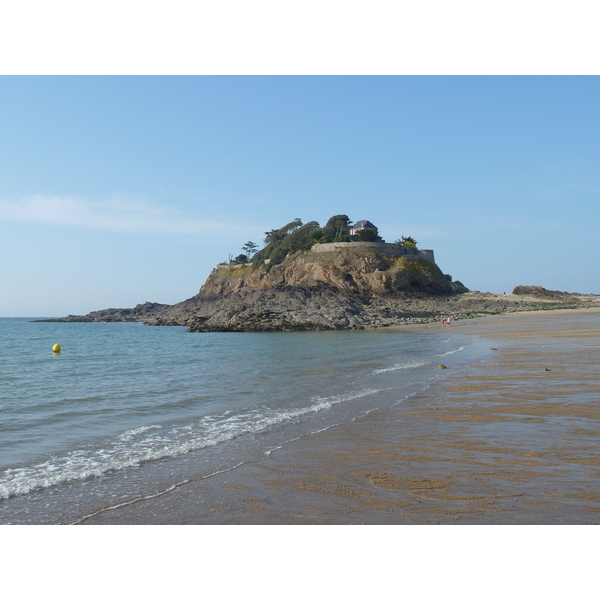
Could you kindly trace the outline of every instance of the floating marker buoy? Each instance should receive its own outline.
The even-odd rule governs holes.
[[[59,344],[54,344],[52,348],[53,352],[58,353],[61,351],[61,345]]]

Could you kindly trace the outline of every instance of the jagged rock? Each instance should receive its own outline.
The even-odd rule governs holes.
[[[598,297],[552,292],[533,286],[518,286],[510,296],[469,291],[460,281],[452,282],[435,264],[421,257],[389,257],[384,254],[345,247],[331,252],[298,252],[285,258],[280,264],[242,265],[223,264],[214,269],[196,296],[179,303],[168,305],[147,302],[132,309],[109,309],[56,320],[69,322],[86,321],[141,321],[149,325],[184,326],[194,332],[227,331],[274,331],[360,329],[410,323],[427,323],[451,315],[454,320],[518,310],[539,309],[541,301],[554,308],[559,301],[571,307],[575,303],[598,302]]]
[[[112,308],[93,311],[86,315],[70,315],[63,318],[42,320],[45,322],[137,322],[144,321],[153,316],[162,309],[170,305],[149,302],[137,305],[133,308]]]
[[[170,320],[187,326],[190,331],[257,331],[314,329],[318,330],[356,328],[391,325],[419,315],[414,305],[407,311],[405,302],[425,301],[430,295],[445,296],[456,294],[453,285],[434,263],[421,259],[391,258],[371,252],[345,249],[326,253],[299,252],[269,269],[223,265],[213,270],[197,296],[163,311],[148,324],[162,324]]]
[[[568,292],[549,290],[539,286],[526,286],[520,285],[515,287],[512,293],[521,296],[530,296],[536,298],[555,298],[562,299],[573,296]]]

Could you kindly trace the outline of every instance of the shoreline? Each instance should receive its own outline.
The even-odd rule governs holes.
[[[103,512],[85,520],[83,524],[556,524],[596,524],[600,522],[600,493],[596,492],[600,475],[600,411],[597,400],[600,395],[598,352],[600,345],[600,309],[586,308],[504,314],[454,322],[445,332],[483,337],[495,348],[493,356],[433,383],[431,387],[394,407],[378,410],[357,420],[294,441],[273,452],[268,458],[204,480],[190,482],[158,497]],[[440,330],[441,324],[395,326],[400,331]]]
[[[573,308],[559,308],[532,310],[526,310],[508,311],[483,315],[466,319],[464,318],[453,320],[450,327],[444,327],[444,330],[452,331],[457,327],[481,323],[492,323],[499,319],[511,319],[517,317],[529,317],[562,316],[593,314],[600,314],[600,306],[593,306],[589,306]],[[421,331],[425,329],[438,329],[442,327],[439,321],[432,321],[427,323],[410,323],[391,326],[385,329],[403,331],[409,330]],[[473,334],[476,332],[470,331],[464,331],[468,334]],[[374,332],[378,328],[373,328]]]
[[[184,326],[191,332],[265,332],[288,331],[369,330],[439,323],[440,318],[450,316],[455,320],[467,320],[511,314],[581,310],[600,310],[600,295],[555,292],[539,288],[528,293],[495,294],[487,292],[469,291],[449,296],[439,296],[428,294],[408,296],[398,305],[398,298],[375,295],[371,297],[350,295],[343,295],[328,299],[316,297],[316,305],[311,307],[310,296],[293,289],[286,295],[271,289],[271,295],[256,295],[237,299],[223,315],[209,301],[205,311],[199,308],[205,304],[197,296],[172,306],[148,302],[129,308],[112,308],[93,311],[85,315],[70,315],[66,317],[34,320],[39,323],[48,322],[74,323],[85,322],[139,322],[151,326]],[[222,301],[231,301],[232,296],[226,296]],[[232,313],[236,318],[230,320]]]

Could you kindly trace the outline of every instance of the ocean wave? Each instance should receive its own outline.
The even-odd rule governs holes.
[[[210,415],[202,418],[197,423],[178,426],[159,425],[143,426],[128,430],[114,437],[107,439],[102,447],[94,448],[86,447],[71,451],[62,456],[56,455],[41,463],[25,467],[7,469],[0,477],[0,498],[4,499],[29,493],[37,489],[46,488],[69,482],[100,476],[106,473],[140,465],[147,462],[175,456],[223,443],[245,434],[254,434],[284,422],[331,408],[333,405],[378,393],[378,389],[354,391],[350,393],[327,397],[314,397],[310,405],[279,412],[272,409],[256,409],[243,413],[232,414],[231,410],[219,415]]]
[[[401,363],[397,363],[391,366],[374,370],[373,373],[376,374],[386,373],[401,370],[418,368],[433,363],[440,359],[463,350],[468,346],[464,345],[440,354],[433,355],[433,356],[424,358],[414,361],[409,361]]]

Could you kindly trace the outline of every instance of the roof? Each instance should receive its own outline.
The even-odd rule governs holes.
[[[356,224],[351,228],[354,229],[369,228],[376,229],[376,226],[369,221],[367,220],[361,220],[356,222]]]

